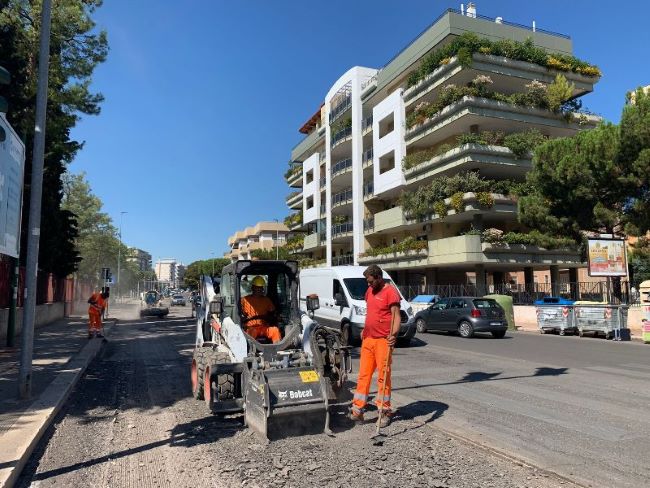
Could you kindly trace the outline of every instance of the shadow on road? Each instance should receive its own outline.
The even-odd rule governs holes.
[[[444,386],[478,382],[498,381],[507,380],[552,376],[559,376],[568,374],[569,368],[565,368],[537,367],[535,373],[528,375],[506,376],[500,376],[502,372],[491,373],[483,372],[472,372],[468,373],[460,380],[448,382],[423,384],[417,384],[412,386],[398,387],[393,387],[391,391],[398,391],[413,390],[425,387]]]

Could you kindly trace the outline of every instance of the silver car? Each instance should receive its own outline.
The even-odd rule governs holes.
[[[172,296],[171,302],[171,306],[186,306],[186,301],[184,296],[180,294],[176,294]]]

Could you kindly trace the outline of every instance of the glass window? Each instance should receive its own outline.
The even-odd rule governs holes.
[[[432,309],[437,310],[442,310],[446,308],[448,304],[449,299],[445,298],[444,298],[436,302],[432,307]]]
[[[352,299],[359,300],[364,300],[366,291],[368,289],[368,285],[365,276],[361,278],[347,278],[343,280],[346,287]],[[385,283],[392,284],[392,280],[389,279],[385,279]]]
[[[499,306],[495,300],[491,299],[476,299],[474,300],[473,301],[474,305],[477,309],[481,309],[498,308]]]

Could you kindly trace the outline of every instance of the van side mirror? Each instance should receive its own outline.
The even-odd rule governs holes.
[[[217,314],[220,318],[223,312],[223,302],[221,297],[217,297],[210,302],[209,306],[209,310],[210,314]]]
[[[306,305],[308,312],[312,312],[320,308],[318,295],[314,294],[311,294],[306,297]]]
[[[338,293],[336,293],[334,297],[335,301],[335,305],[338,306],[342,307],[347,305],[345,298],[339,291]]]

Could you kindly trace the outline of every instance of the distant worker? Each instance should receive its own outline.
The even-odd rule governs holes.
[[[96,292],[88,299],[89,307],[88,312],[89,316],[88,337],[89,339],[95,337],[103,337],[102,330],[102,315],[106,308],[108,293],[102,292]]]
[[[276,310],[274,305],[270,298],[264,295],[264,291],[266,284],[265,279],[261,276],[257,276],[253,278],[251,286],[252,294],[241,299],[241,308],[243,317],[242,324],[249,335],[256,339],[260,337],[267,337],[274,343],[281,341],[281,333],[279,328],[273,324],[277,324]]]

